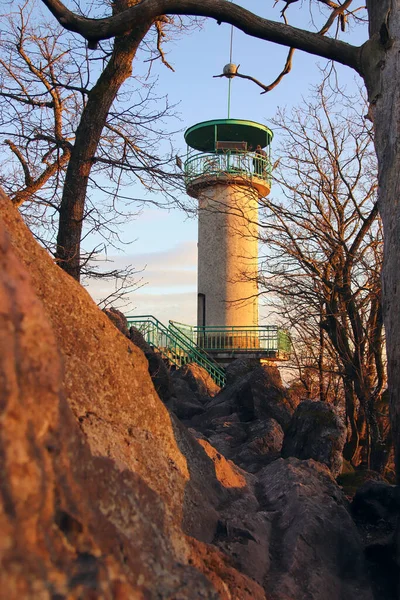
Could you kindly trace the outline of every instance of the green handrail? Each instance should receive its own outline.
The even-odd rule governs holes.
[[[179,367],[185,364],[186,353],[179,348],[174,346],[170,339],[170,333],[166,327],[152,315],[146,315],[142,316],[127,316],[128,325],[136,327],[142,334],[146,342],[150,344],[153,347],[157,348],[161,355],[177,367]]]
[[[289,334],[286,330],[275,325],[255,326],[190,326],[185,324],[174,322],[175,327],[181,330],[191,341],[195,345],[205,350],[205,352],[220,351],[259,351],[268,353],[271,358],[281,360],[285,360],[289,358],[291,350],[291,342]]]
[[[193,335],[191,334],[192,326],[186,325],[170,320],[169,321],[169,329],[174,332],[180,338],[193,349],[193,351],[200,354],[209,362],[213,364],[216,369],[219,369],[223,372],[217,362],[210,356],[207,353],[204,349],[197,345],[193,338]]]
[[[271,182],[271,163],[269,157],[252,152],[228,151],[221,153],[199,153],[189,156],[184,165],[185,179],[186,186],[194,180],[205,175],[222,176],[227,174],[232,175],[241,175],[251,179],[254,178],[265,180],[270,186]]]
[[[195,362],[205,369],[219,386],[223,387],[226,382],[225,372],[221,368],[208,358],[205,352],[195,346],[178,331],[172,328],[168,328],[152,315],[142,315],[140,316],[127,316],[128,325],[136,327],[142,334],[145,340],[153,347],[157,348],[161,355],[174,365],[180,367],[191,362]]]
[[[195,362],[207,370],[207,371],[212,377],[216,383],[222,387],[226,384],[226,379],[225,372],[203,349],[198,346],[179,329],[175,326],[174,322],[170,320],[169,323],[169,329],[173,334],[176,339],[180,341],[183,346],[188,349],[189,354]]]

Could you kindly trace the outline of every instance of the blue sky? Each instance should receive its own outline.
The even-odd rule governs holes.
[[[152,314],[165,323],[170,319],[194,324],[196,316],[197,222],[178,210],[168,211],[149,207],[123,230],[124,238],[136,240],[124,247],[124,253],[108,255],[114,266],[133,264],[138,270],[144,269],[140,276],[146,284],[130,296],[129,314]],[[180,119],[175,128],[183,130],[173,137],[173,143],[182,156],[186,151],[182,132],[195,122],[227,117],[227,79],[213,79],[229,61],[230,26],[223,24],[219,26],[214,20],[207,20],[201,30],[183,36],[177,41],[169,41],[166,46],[168,60],[174,68],[174,73],[157,62],[152,73],[158,76],[158,87],[160,94],[168,94],[170,104],[176,104]],[[325,60],[296,51],[293,61],[293,70],[271,93],[261,95],[256,85],[240,78],[232,81],[231,117],[252,120],[268,125],[278,108],[301,106],[302,98],[310,96],[312,86],[321,82],[320,68],[326,65]],[[284,65],[287,53],[286,48],[251,38],[235,30],[233,38],[233,62],[239,65],[242,73],[251,75],[267,84],[274,80]],[[240,4],[264,17],[278,20],[279,14],[278,6],[273,9],[273,1],[243,0]],[[292,24],[313,30],[307,2],[294,6],[287,12]],[[347,68],[337,66],[340,85],[354,92],[359,79],[355,72]],[[90,285],[89,290],[96,300],[107,295],[111,289],[98,282]],[[363,43],[366,30],[360,27],[350,33],[349,41],[357,45]],[[279,143],[279,135],[273,139],[272,153]],[[322,20],[322,16],[316,13],[316,18]]]

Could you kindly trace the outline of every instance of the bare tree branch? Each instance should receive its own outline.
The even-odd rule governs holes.
[[[233,3],[229,3],[224,0],[159,0],[143,0],[138,4],[118,14],[102,19],[90,19],[74,13],[68,9],[60,0],[42,0],[62,26],[81,35],[90,42],[91,46],[95,46],[98,41],[127,33],[139,23],[151,21],[164,14],[173,15],[188,15],[208,17],[233,25],[245,33],[256,38],[299,49],[309,53],[336,61],[351,67],[361,73],[361,57],[359,48],[338,40],[327,38],[316,33],[309,32],[284,24],[259,17],[250,11]]]
[[[238,71],[240,64],[238,67],[233,77],[237,77],[249,80],[253,82],[264,90],[261,94],[263,94],[272,91],[282,80],[284,76],[288,74],[291,70],[292,64],[292,58],[294,53],[294,49],[292,47],[289,51],[285,65],[282,71],[278,76],[271,84],[267,85],[264,84],[252,76],[243,74]],[[223,77],[227,76],[224,74],[213,76],[216,78]]]

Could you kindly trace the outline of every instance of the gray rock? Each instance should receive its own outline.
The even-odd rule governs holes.
[[[204,432],[210,434],[214,433],[223,435],[231,441],[231,447],[234,448],[246,441],[248,437],[248,425],[241,422],[236,412],[226,417],[217,417],[211,422],[211,427]]]
[[[237,380],[242,378],[261,365],[257,359],[241,358],[235,360],[226,367],[226,381],[228,386],[236,382]]]
[[[267,597],[276,600],[372,600],[372,593],[366,572],[362,546],[356,527],[349,513],[347,500],[325,466],[312,460],[302,461],[294,458],[276,460],[259,472],[257,494],[261,509],[270,523],[269,545],[270,567],[265,582]]]
[[[196,394],[190,387],[186,380],[179,378],[172,378],[172,387],[173,389],[172,396],[167,404],[168,408],[174,412],[179,419],[186,421],[196,415],[204,413],[204,407],[202,402],[200,402]]]
[[[292,412],[288,395],[282,385],[279,371],[274,367],[260,366],[251,372],[243,379],[238,381],[240,387],[236,391],[236,398],[239,408],[239,412],[242,416],[242,420],[247,421],[258,419],[275,419],[284,430],[288,426]]]
[[[241,468],[251,473],[255,473],[270,462],[279,458],[283,439],[283,431],[279,424],[273,419],[257,420],[251,423],[245,423],[241,422],[236,412],[226,417],[217,417],[211,422],[209,427],[204,429],[203,433],[211,445],[217,449],[223,456],[232,461]]]
[[[249,426],[249,434],[248,445],[255,454],[262,455],[273,453],[278,453],[281,451],[284,435],[282,428],[276,420],[272,419],[269,419],[265,421],[257,421]]]
[[[292,410],[288,394],[281,384],[280,374],[276,368],[259,365],[244,376],[237,378],[233,383],[229,384],[209,402],[205,416],[206,421],[210,422],[216,417],[229,415],[236,412],[242,422],[251,422],[258,419],[274,418],[284,430],[289,424],[291,418]],[[199,425],[204,426],[205,422],[192,423],[194,426]]]
[[[171,373],[171,378],[173,390],[173,396],[167,406],[181,419],[186,421],[197,415],[204,413],[204,407],[210,400],[220,390],[206,370],[194,363],[190,363]]]
[[[364,543],[364,551],[372,581],[375,600],[398,600],[398,593],[400,589],[399,550],[396,528],[400,527],[400,487],[392,485],[382,481],[375,481],[371,480],[364,483],[357,491],[353,499],[351,507],[354,518],[357,524]]]
[[[279,371],[274,367],[260,366],[259,362],[254,367],[254,361],[239,360],[232,364],[238,367],[230,383],[205,405],[205,412],[194,416],[190,421],[190,426],[202,433],[216,449],[228,459],[249,472],[256,473],[259,469],[280,457],[284,427],[288,426],[291,416],[291,408],[286,391],[282,385]]]
[[[400,486],[391,485],[382,481],[374,481],[370,480],[363,484],[357,491],[352,502],[352,511],[354,516],[359,519],[375,524],[383,520],[394,529],[400,512]]]
[[[273,419],[258,420],[248,426],[248,436],[245,444],[243,444],[240,451],[233,458],[234,462],[244,469],[252,473],[256,473],[264,466],[280,457],[284,434],[282,429],[278,422]]]
[[[180,379],[186,382],[190,390],[195,394],[199,401],[204,403],[208,401],[220,391],[220,388],[214,381],[207,371],[196,363],[191,363],[183,366],[179,369],[172,373],[172,378],[174,382]]]
[[[331,471],[335,478],[341,473],[343,461],[343,449],[346,439],[346,427],[333,406],[324,402],[314,401],[304,401],[298,406],[293,415],[288,428],[285,433],[282,449],[282,457],[286,458],[292,456],[305,460],[310,458],[325,464]]]
[[[117,328],[127,337],[129,337],[128,324],[127,320],[124,314],[120,311],[112,307],[108,308],[103,310],[103,311]]]
[[[129,337],[134,344],[142,350],[145,354],[147,353],[154,352],[150,345],[145,340],[142,334],[138,329],[133,326],[131,326],[129,330]]]

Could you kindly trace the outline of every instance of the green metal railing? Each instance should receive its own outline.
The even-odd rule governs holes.
[[[204,175],[223,176],[227,174],[241,176],[251,179],[256,178],[266,181],[270,186],[271,182],[271,163],[269,157],[252,152],[228,151],[222,153],[201,153],[189,156],[185,162],[185,182],[186,186],[190,185],[194,180]]]
[[[205,359],[213,364],[215,368],[220,369],[220,367],[217,362],[215,362],[213,358],[209,356],[205,350],[197,345],[191,337],[187,336],[185,330],[180,326],[182,325],[171,320],[169,320],[169,325],[168,329],[178,337],[181,339],[183,338],[184,341],[194,352],[199,353],[204,356]]]
[[[137,328],[142,334],[146,342],[159,351],[162,357],[166,359],[178,368],[188,363],[195,362],[206,370],[216,383],[221,387],[225,385],[226,379],[224,370],[208,357],[203,349],[197,347],[192,340],[187,338],[184,333],[172,325],[168,328],[159,321],[153,315],[146,315],[142,316],[127,316],[128,325]]]
[[[291,344],[290,337],[287,331],[275,325],[258,326],[214,327],[203,327],[191,326],[175,322],[172,322],[174,326],[182,331],[193,343],[207,352],[218,351],[240,351],[242,352],[259,351],[271,358],[285,360],[289,358],[291,350]]]

